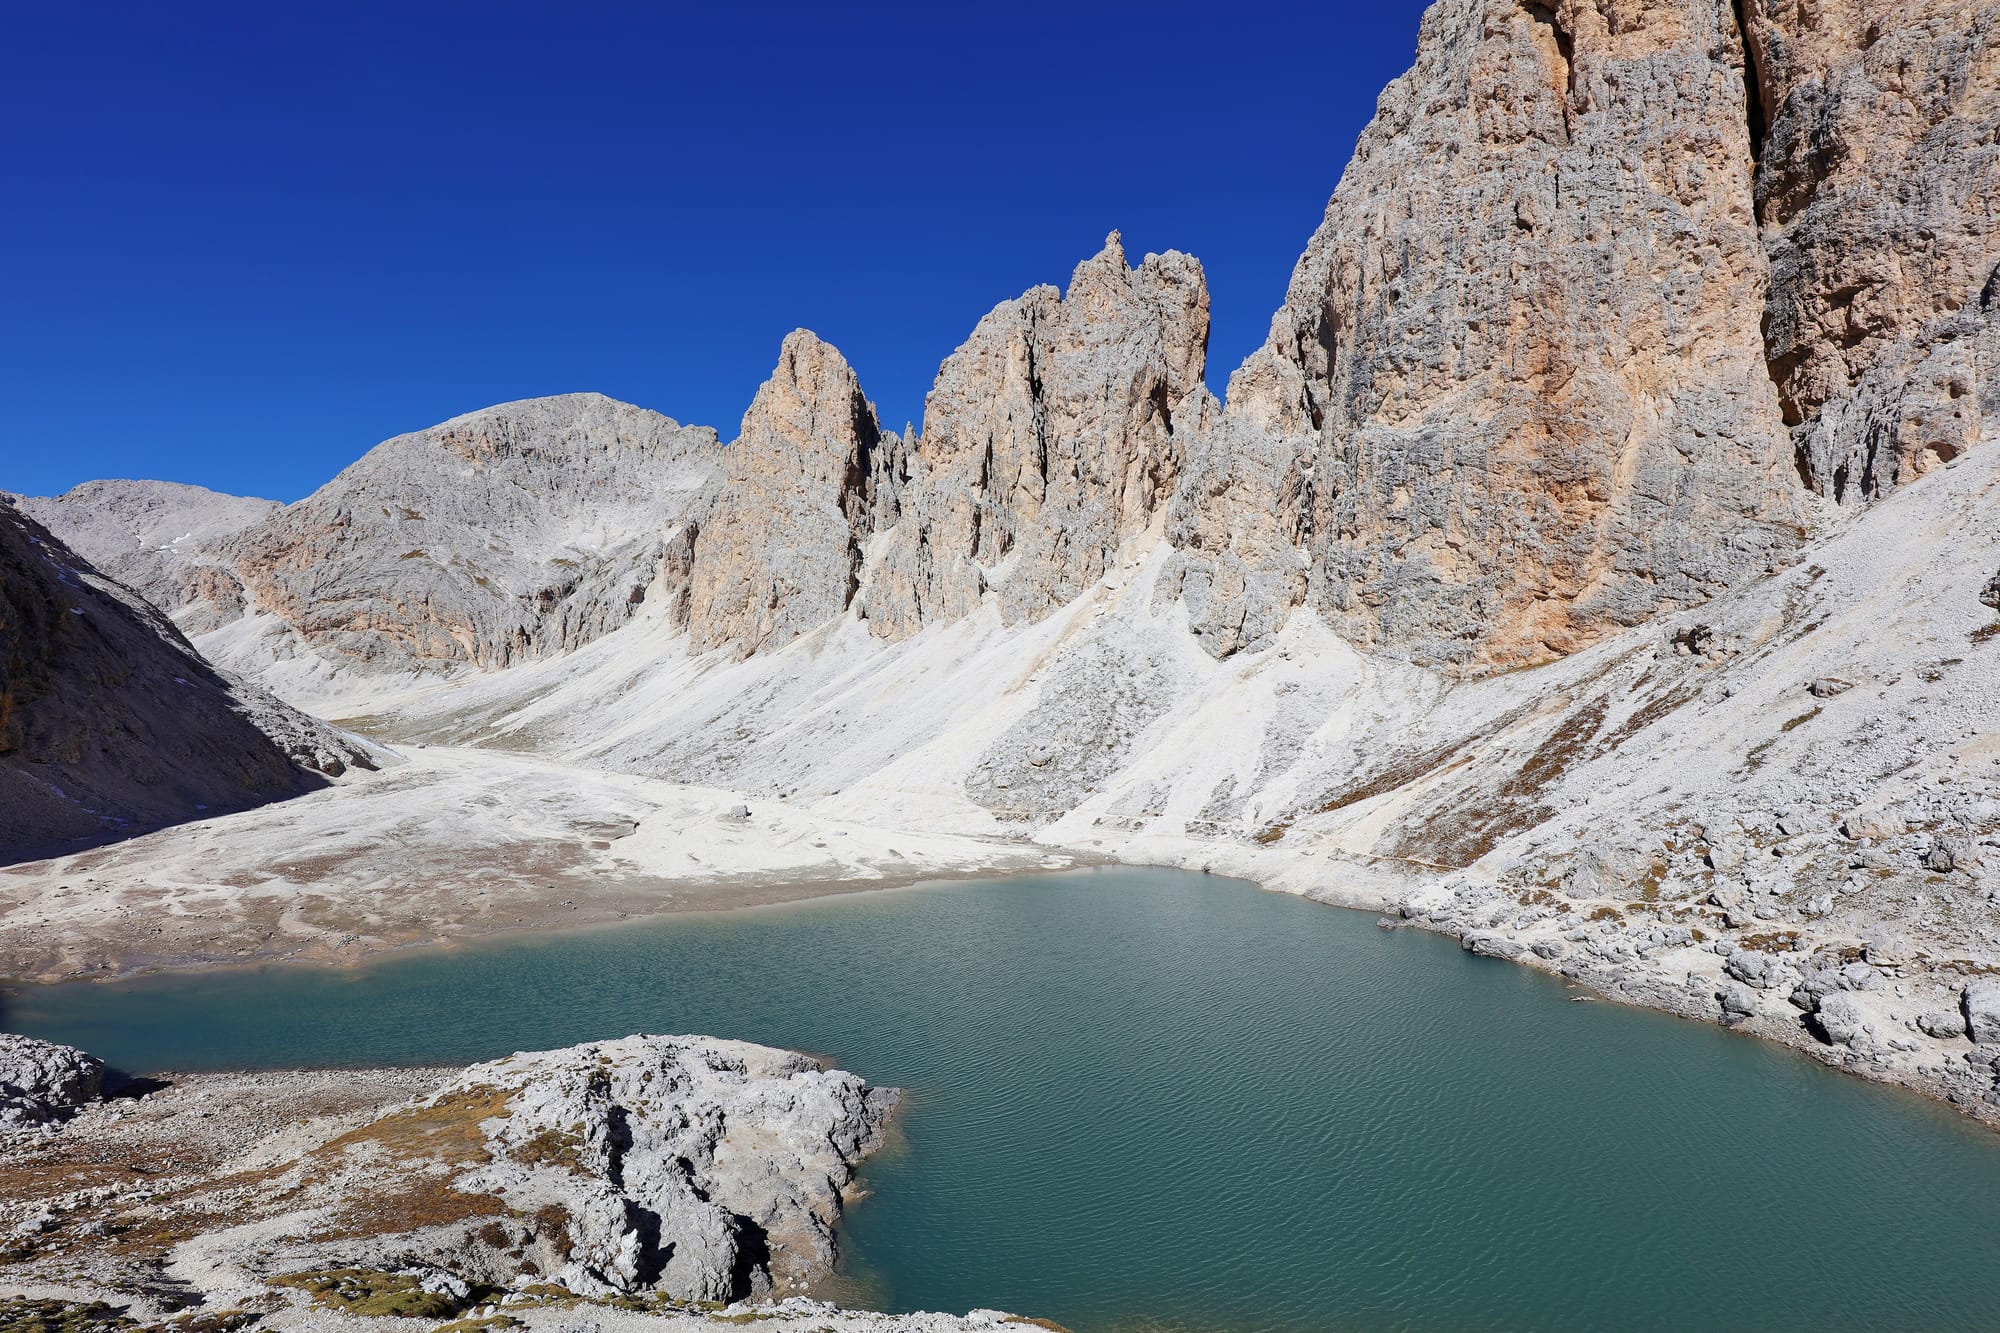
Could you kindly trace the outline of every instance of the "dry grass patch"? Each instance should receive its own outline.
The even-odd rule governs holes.
[[[423,1290],[417,1276],[360,1268],[343,1268],[309,1271],[270,1278],[268,1286],[293,1288],[307,1292],[318,1307],[364,1317],[443,1318],[456,1314],[465,1305],[452,1298]]]

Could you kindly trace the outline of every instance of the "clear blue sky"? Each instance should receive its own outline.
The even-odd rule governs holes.
[[[162,477],[291,501],[310,491],[380,439],[498,401],[581,389],[601,391],[731,434],[786,331],[806,325],[844,349],[889,424],[916,417],[936,367],[988,308],[1039,282],[1059,283],[1118,226],[1132,255],[1178,247],[1205,261],[1215,304],[1210,376],[1216,387],[1257,343],[1383,84],[1410,62],[1421,4],[1079,7],[1068,4],[925,6],[439,3],[77,4],[10,5],[0,48],[0,391],[0,489],[49,494],[96,476]]]

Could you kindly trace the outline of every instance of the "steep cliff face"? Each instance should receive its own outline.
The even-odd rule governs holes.
[[[1216,405],[1203,385],[1209,320],[1208,293],[1199,262],[1178,253],[1146,256],[1137,269],[1128,268],[1120,237],[1113,232],[1101,253],[1077,266],[1066,295],[1042,286],[993,310],[942,367],[926,403],[924,429],[914,448],[908,499],[862,605],[872,631],[883,638],[902,639],[928,624],[962,618],[993,589],[1003,618],[1010,624],[1040,619],[1100,580],[1119,544],[1151,523],[1174,491],[1186,442],[1213,419]]]
[[[688,619],[691,641],[698,650],[730,647],[739,657],[782,645],[847,610],[858,586],[865,541],[896,521],[904,464],[900,438],[883,430],[852,369],[838,351],[804,329],[785,338],[777,368],[757,394],[710,490],[692,549]]]
[[[465,665],[493,667],[573,649],[625,623],[651,592],[677,597],[680,589],[654,586],[656,578],[676,576],[675,530],[692,516],[719,456],[714,432],[592,393],[512,402],[384,442],[313,495],[224,544],[212,599],[244,607],[277,640],[245,649],[245,662],[305,650],[352,670],[409,671]]]
[[[2000,5],[1937,0],[1891,5],[1871,0],[1754,0],[1745,7],[1760,119],[1767,125],[1756,194],[1773,266],[1765,321],[1768,353],[1788,424],[1797,427],[1801,476],[1819,494],[1848,503],[1875,498],[1971,448],[1995,429],[2000,407],[2000,145]]]
[[[362,748],[263,693],[214,671],[157,610],[101,575],[12,505],[0,500],[0,861],[255,805],[325,785],[324,776],[370,762]]]
[[[1766,267],[1753,213],[1751,143],[1734,13],[1713,0],[1544,6],[1508,0],[1442,0],[1425,16],[1415,68],[1390,86],[1297,270],[1268,344],[1231,381],[1230,430],[1213,437],[1180,509],[1196,625],[1217,651],[1258,636],[1301,594],[1356,643],[1456,672],[1483,672],[1561,657],[1621,627],[1762,573],[1797,537],[1787,445],[1764,360],[1754,293],[1764,290]],[[1218,482],[1241,473],[1248,494]]]

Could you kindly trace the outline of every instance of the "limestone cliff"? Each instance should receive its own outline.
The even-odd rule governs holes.
[[[1755,0],[1746,6],[1757,102],[1752,123],[1764,127],[1756,196],[1773,269],[1765,316],[1768,353],[1788,424],[1797,428],[1801,476],[1821,495],[1850,503],[1879,496],[1964,452],[1992,432],[2000,410],[2000,241],[1994,205],[2000,190],[2000,5],[1937,0],[1891,5],[1874,0]]]
[[[730,648],[738,657],[779,646],[847,610],[858,585],[865,541],[896,520],[903,465],[900,438],[883,430],[852,369],[838,351],[804,329],[786,337],[775,372],[756,394],[706,499],[691,555],[688,625],[696,649]]]
[[[1216,406],[1203,384],[1210,314],[1205,278],[1197,261],[1177,253],[1146,256],[1137,269],[1128,268],[1120,237],[1113,232],[1101,253],[1076,267],[1066,295],[1044,286],[993,309],[943,366],[927,399],[923,432],[914,446],[908,498],[862,606],[872,631],[899,640],[928,624],[964,617],[991,587],[1007,623],[1037,620],[1078,596],[1105,574],[1111,554],[1163,510],[1179,475],[1185,442],[1213,418]]]
[[[92,568],[12,505],[0,500],[0,798],[0,862],[243,808],[325,785],[324,776],[368,761],[362,748],[263,693],[214,671],[157,610]]]
[[[1756,301],[1767,273],[1755,219],[1743,68],[1731,9],[1708,0],[1542,6],[1510,0],[1442,0],[1425,15],[1415,67],[1389,87],[1296,271],[1268,343],[1232,380],[1228,430],[1209,438],[1175,526],[1189,550],[1195,622],[1216,650],[1257,637],[1301,595],[1355,643],[1460,673],[1554,659],[1663,609],[1698,601],[1769,568],[1797,537],[1787,443],[1764,362]]]

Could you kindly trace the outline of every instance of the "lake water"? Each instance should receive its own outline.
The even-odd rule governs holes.
[[[640,1031],[709,1033],[816,1051],[873,1081],[911,1090],[895,1143],[864,1170],[874,1195],[849,1212],[842,1299],[898,1310],[997,1307],[1053,1319],[1075,1330],[1320,1330],[1354,1328],[1947,1328],[2000,1324],[2000,1139],[1912,1096],[1840,1076],[1771,1046],[1694,1023],[1592,1002],[1529,970],[1466,955],[1446,939],[1377,929],[1370,918],[1187,872],[1117,869],[934,886],[392,958],[354,973],[280,968],[24,990],[8,997],[5,1026],[83,1046],[130,1070],[470,1061]]]

